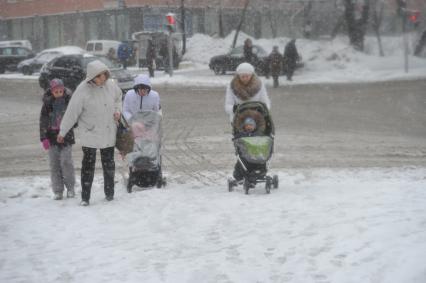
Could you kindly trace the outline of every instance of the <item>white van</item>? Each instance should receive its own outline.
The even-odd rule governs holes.
[[[114,49],[114,55],[116,58],[118,47],[121,43],[120,41],[108,40],[88,40],[86,44],[86,51],[91,54],[96,55],[107,56],[110,49]]]
[[[0,41],[0,46],[20,46],[25,47],[31,50],[32,50],[32,45],[30,41],[28,40],[12,40],[8,41]]]

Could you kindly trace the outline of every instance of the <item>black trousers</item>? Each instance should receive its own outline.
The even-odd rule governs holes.
[[[82,200],[86,201],[90,200],[91,189],[94,177],[96,157],[97,148],[82,147],[83,152],[83,156],[81,174]],[[104,188],[105,196],[114,196],[114,178],[115,172],[114,151],[114,147],[110,147],[101,149],[100,150],[104,181]]]

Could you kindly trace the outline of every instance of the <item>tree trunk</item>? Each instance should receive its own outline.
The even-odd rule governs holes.
[[[420,56],[421,53],[423,49],[426,44],[426,30],[423,31],[423,32],[420,40],[416,46],[414,54],[416,56]]]
[[[238,26],[233,40],[232,47],[233,48],[235,48],[236,43],[238,36],[238,35],[240,31],[245,18],[246,11],[249,3],[249,0],[246,0],[245,5],[243,9],[242,14],[239,25]]]
[[[373,28],[377,38],[380,56],[384,57],[384,53],[381,40],[380,32],[380,28],[383,16],[383,12],[384,4],[381,0],[380,2],[380,6],[379,15],[377,12],[377,0],[374,0],[373,4],[373,8],[374,7],[372,16],[373,20]]]
[[[218,21],[219,36],[220,38],[224,38],[223,20],[223,13],[222,4],[222,0],[220,0],[219,6]]]
[[[345,6],[345,15],[350,43],[356,50],[363,51],[364,49],[364,38],[369,15],[369,0],[364,0],[364,4],[362,6],[361,16],[358,20],[355,16],[355,3],[351,0],[345,0],[344,4]]]

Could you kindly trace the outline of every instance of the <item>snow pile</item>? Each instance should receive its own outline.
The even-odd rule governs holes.
[[[0,249],[0,282],[231,282],[330,282],[421,283],[426,281],[426,269],[422,258],[426,258],[426,209],[424,203],[426,192],[425,168],[392,169],[314,170],[280,170],[280,188],[267,195],[261,184],[247,196],[240,189],[232,193],[227,192],[225,182],[218,172],[204,172],[219,183],[207,186],[194,182],[179,184],[172,178],[165,189],[153,189],[127,194],[120,180],[116,187],[116,199],[111,202],[103,201],[102,177],[96,175],[90,207],[78,207],[79,198],[60,201],[51,200],[48,177],[5,178],[0,180],[0,235],[2,242]]]

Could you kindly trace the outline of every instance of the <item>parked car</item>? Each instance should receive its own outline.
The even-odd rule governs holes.
[[[86,44],[86,51],[91,54],[101,56],[107,56],[111,48],[114,49],[114,55],[116,58],[117,54],[118,47],[121,43],[120,41],[110,40],[88,40]]]
[[[215,74],[224,74],[228,71],[235,71],[239,64],[244,63],[244,57],[243,46],[239,46],[232,49],[229,53],[212,57],[209,64],[210,69],[214,71]],[[266,75],[268,72],[268,53],[261,47],[257,45],[253,45],[253,54],[257,55],[257,59],[254,65],[257,75]]]
[[[81,54],[85,51],[81,48],[76,46],[64,46],[55,48],[47,49],[40,52],[34,57],[20,62],[17,67],[18,71],[23,73],[25,75],[30,75],[35,72],[39,72],[42,66],[50,61],[56,57],[67,54]]]
[[[125,92],[133,87],[133,81],[134,75],[127,70],[123,69],[120,65],[116,64],[104,57],[99,57],[87,53],[83,54],[65,55],[57,57],[44,65],[43,66],[40,71],[39,84],[41,88],[46,89],[49,87],[49,81],[54,78],[59,78],[64,81],[64,85],[72,90],[75,90],[79,83],[84,80],[86,76],[87,64],[95,60],[99,60],[108,66],[111,72],[111,78],[116,81],[119,87]]]
[[[10,40],[6,41],[0,41],[0,46],[18,46],[25,47],[31,50],[32,50],[32,45],[30,41],[28,40]]]
[[[0,74],[4,73],[6,71],[16,71],[17,69],[17,65],[22,61],[26,59],[34,57],[34,53],[29,49],[25,47],[15,46],[0,46]]]

